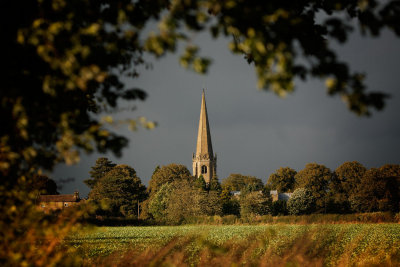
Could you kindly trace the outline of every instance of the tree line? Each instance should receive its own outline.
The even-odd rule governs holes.
[[[210,184],[206,184],[202,176],[198,178],[192,176],[190,172],[184,165],[172,164],[155,168],[147,189],[143,184],[133,168],[127,165],[117,165],[105,158],[99,158],[90,172],[90,178],[84,181],[91,189],[88,202],[96,204],[98,216],[115,217],[140,218],[162,224],[179,224],[197,216],[217,216],[233,215],[241,218],[246,217],[266,215],[295,215],[317,213],[353,213],[382,211],[399,212],[400,165],[388,164],[381,167],[368,169],[358,162],[346,162],[333,171],[323,165],[315,163],[306,164],[305,168],[299,171],[286,167],[281,167],[270,175],[265,185],[260,178],[238,174],[231,174],[220,183],[217,176],[212,178]],[[271,195],[272,190],[282,193],[292,193],[289,201],[281,200],[273,201]]]

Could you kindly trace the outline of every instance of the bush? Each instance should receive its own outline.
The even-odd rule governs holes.
[[[287,204],[287,207],[290,214],[295,215],[305,214],[309,214],[315,210],[315,200],[311,193],[311,191],[307,189],[303,188],[297,188],[293,193]]]

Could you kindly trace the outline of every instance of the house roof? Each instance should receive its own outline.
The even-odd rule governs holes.
[[[79,201],[79,197],[74,194],[64,194],[62,195],[40,195],[39,197],[39,201],[42,202],[77,202]]]

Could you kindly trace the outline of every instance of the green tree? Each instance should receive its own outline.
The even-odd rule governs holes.
[[[210,191],[206,192],[200,192],[199,203],[200,208],[201,212],[201,215],[210,216],[218,215],[222,215],[223,206],[218,192],[216,191]]]
[[[315,206],[316,202],[314,197],[312,191],[306,188],[297,188],[293,193],[287,204],[287,208],[290,214],[294,215],[309,214],[315,211]]]
[[[200,201],[205,191],[196,187],[194,180],[182,179],[171,182],[171,186],[172,190],[168,198],[168,202],[166,210],[166,215],[165,219],[168,224],[179,224],[183,223],[186,219],[202,215],[202,209],[201,211]]]
[[[308,163],[303,170],[299,171],[295,176],[296,182],[296,188],[304,188],[309,190],[315,200],[316,204],[316,211],[321,213],[327,211],[328,199],[328,191],[329,185],[332,179],[332,174],[329,168],[319,164],[313,163]]]
[[[193,181],[183,179],[181,180],[176,180],[171,183],[172,191],[168,199],[167,212],[165,220],[169,224],[180,224],[184,222],[188,218],[201,215],[200,205],[198,205],[200,190],[193,185]]]
[[[141,202],[146,199],[146,188],[142,183],[139,177],[138,178],[134,169],[126,165],[117,165],[103,176],[100,180],[99,179],[89,194],[89,200],[94,201],[98,203],[102,203],[102,206],[108,207],[104,209],[103,208],[98,211],[100,214],[104,214],[110,216],[130,216],[137,215],[137,208],[138,202]]]
[[[263,186],[262,180],[253,176],[247,176],[240,174],[230,174],[228,177],[223,180],[221,184],[222,188],[227,188],[231,191],[240,191],[246,188],[251,191],[253,191],[262,190]]]
[[[149,201],[148,208],[148,212],[153,216],[154,220],[160,223],[166,223],[166,218],[169,199],[172,193],[172,188],[171,183],[167,183],[163,185],[160,188]]]
[[[206,190],[207,189],[207,185],[204,179],[203,175],[201,175],[197,178],[195,178],[195,186],[200,189],[202,190]]]
[[[220,198],[222,205],[222,213],[225,215],[234,215],[239,216],[240,214],[240,206],[239,199],[231,195],[229,188],[223,188],[220,194]]]
[[[272,174],[270,175],[266,184],[266,187],[270,188],[272,190],[276,190],[279,192],[293,192],[295,184],[295,176],[297,173],[295,170],[288,167],[281,167]]]
[[[172,182],[176,180],[188,179],[192,177],[190,172],[187,168],[186,166],[178,164],[173,163],[162,167],[153,174],[149,183],[149,187],[148,189],[151,195],[158,191],[159,189],[163,184]]]
[[[194,179],[179,179],[163,185],[153,196],[150,200],[149,207],[149,211],[158,223],[175,224],[179,224],[191,219],[192,218],[198,216],[205,216],[222,215],[222,202],[217,191],[207,191],[202,188],[198,188]]]
[[[210,191],[214,191],[221,192],[222,189],[221,184],[220,184],[217,176],[213,176],[210,181],[209,188]]]
[[[84,180],[84,182],[89,188],[93,189],[96,184],[101,178],[105,176],[106,173],[113,169],[116,165],[117,164],[112,163],[109,159],[104,157],[101,157],[96,160],[95,166],[91,167],[91,171],[89,173],[91,178]]]
[[[245,194],[241,194],[240,199],[240,216],[245,218],[246,217],[253,215],[265,215],[271,212],[272,199],[270,195],[269,194],[265,194],[259,191],[255,191]]]
[[[332,178],[332,182],[329,187],[329,193],[334,205],[334,212],[350,212],[351,209],[349,200],[349,196],[355,192],[357,185],[359,185],[362,180],[363,176],[367,170],[362,164],[356,161],[351,162],[346,162],[341,165],[336,169]]]

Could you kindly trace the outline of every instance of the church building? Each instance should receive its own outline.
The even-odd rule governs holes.
[[[217,157],[213,153],[211,138],[210,129],[208,119],[204,89],[202,95],[200,116],[199,123],[197,142],[196,151],[192,158],[193,164],[193,176],[198,177],[202,176],[207,184],[209,184],[211,180],[216,174],[216,165]]]

